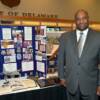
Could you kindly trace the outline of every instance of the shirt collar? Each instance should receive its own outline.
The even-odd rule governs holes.
[[[79,31],[81,30],[76,29],[76,34],[79,35],[81,34],[79,33],[83,33],[84,35],[88,35],[87,34],[89,30],[88,28],[83,31]]]

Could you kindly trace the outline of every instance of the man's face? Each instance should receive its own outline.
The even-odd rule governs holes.
[[[76,28],[82,31],[86,29],[86,27],[87,29],[89,25],[89,21],[88,14],[86,12],[82,11],[81,11],[77,13],[75,17]]]

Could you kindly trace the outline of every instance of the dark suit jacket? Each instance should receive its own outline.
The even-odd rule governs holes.
[[[60,46],[58,52],[58,58],[57,63],[59,75],[60,79],[65,79],[67,82],[67,90],[72,93],[74,94],[76,91],[79,84],[80,88],[80,89],[83,94],[88,94],[94,92],[96,92],[96,88],[99,84],[100,86],[100,71],[98,67],[98,65],[100,62],[100,33],[89,29],[89,30],[84,47],[82,53],[81,57],[80,58],[78,57],[77,42],[76,35],[75,31],[67,33],[65,33],[61,36],[60,41]]]

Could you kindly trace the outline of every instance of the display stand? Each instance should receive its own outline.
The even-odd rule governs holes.
[[[40,32],[39,30],[37,34],[37,27],[33,26],[17,26],[5,25],[1,25],[0,28],[0,61],[0,74],[1,72],[0,78],[4,78],[5,73],[7,75],[13,76],[16,75],[15,72],[19,72],[20,76],[27,76],[31,75],[35,76],[38,70],[39,74],[37,75],[44,76],[42,75],[46,76],[46,55],[44,58],[44,56],[46,52],[45,48],[46,44],[46,31],[43,29],[45,28],[41,26],[40,28]],[[39,56],[39,52],[41,52],[42,57]],[[45,36],[44,34],[44,30],[45,32]],[[41,58],[41,61],[40,59]]]

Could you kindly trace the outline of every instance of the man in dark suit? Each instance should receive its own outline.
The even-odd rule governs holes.
[[[96,95],[100,95],[100,67],[98,66],[100,63],[100,33],[93,30],[89,28],[89,18],[88,14],[85,10],[81,9],[82,10],[78,10],[75,14],[75,20],[76,28],[74,31],[65,33],[61,36],[60,40],[60,44],[58,52],[58,58],[57,63],[60,80],[60,84],[66,86],[67,90],[67,100],[98,100],[98,96]]]

